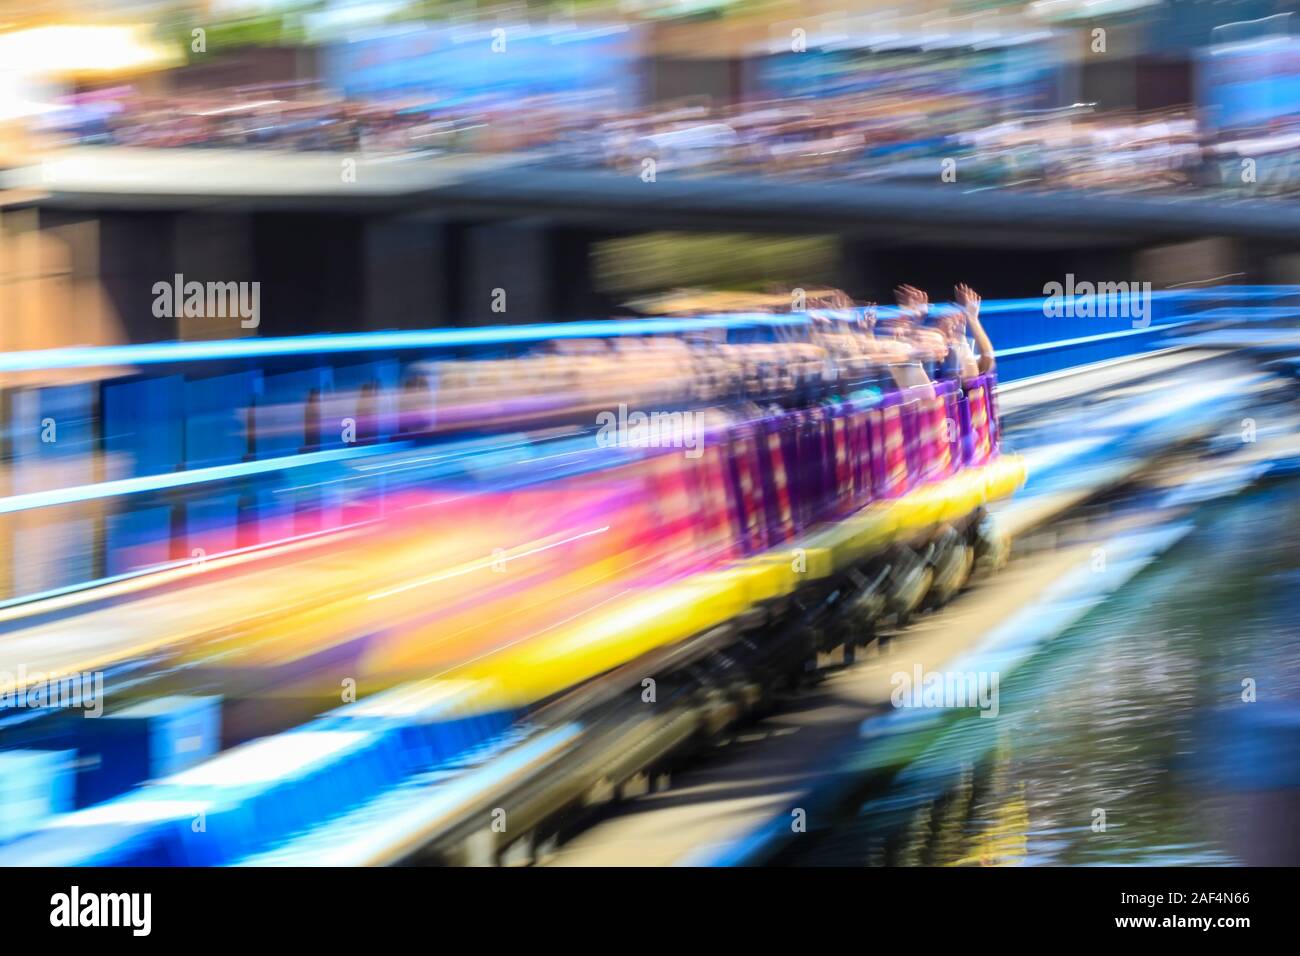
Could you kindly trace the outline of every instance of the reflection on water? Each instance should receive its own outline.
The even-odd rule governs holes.
[[[860,807],[858,814],[797,847],[784,862],[817,865],[917,865],[1096,864],[1193,865],[1247,863],[1300,863],[1300,572],[1300,487],[1290,482],[1205,508],[1197,517],[1197,529],[1149,569],[1011,675],[1003,677],[1000,718],[985,721],[971,714],[945,721],[923,753]]]

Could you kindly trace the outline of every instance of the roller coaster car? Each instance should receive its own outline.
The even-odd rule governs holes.
[[[354,679],[366,693],[426,675],[492,681],[508,706],[527,706],[655,650],[740,622],[784,617],[772,609],[794,600],[810,609],[808,650],[863,643],[883,619],[903,625],[920,610],[940,606],[960,590],[977,563],[995,567],[1003,551],[994,533],[981,531],[983,504],[1014,491],[1024,472],[1016,460],[998,456],[991,379],[981,379],[959,392],[951,386],[742,414],[709,423],[692,447],[611,448],[577,437],[565,451],[542,450],[503,456],[499,470],[477,462],[464,487],[441,488],[449,508],[389,509],[390,520],[350,551],[363,570],[350,573],[348,588],[314,594],[311,581],[300,581],[297,610],[260,616],[195,644],[184,679],[213,681],[250,700],[337,698],[340,678]]]
[[[794,598],[806,608],[833,602],[835,613],[811,615],[810,651],[837,640],[849,646],[862,642],[885,617],[902,626],[919,610],[942,606],[964,587],[976,565],[995,567],[1006,550],[982,511],[986,502],[1012,493],[1025,477],[1020,460],[999,456],[991,375],[957,386],[952,383],[861,400],[826,401],[797,408],[739,415],[710,425],[691,454],[663,448],[637,450],[622,464],[551,484],[576,498],[622,488],[630,507],[639,508],[636,526],[645,529],[637,550],[609,563],[611,603],[570,622],[566,616],[531,640],[505,639],[505,647],[482,656],[463,676],[486,677],[517,687],[522,699],[553,693],[653,648],[677,642],[746,615],[751,608]],[[623,524],[613,512],[598,524]],[[494,617],[509,632],[510,615]],[[534,609],[529,613],[540,622],[548,616]],[[394,635],[394,648],[410,642]],[[550,603],[547,587],[538,596]]]
[[[756,463],[763,482],[750,481],[745,461],[752,451],[744,440],[731,449],[736,485],[742,518],[749,520],[742,543],[747,554],[807,535],[812,524],[830,529],[813,535],[848,541],[833,543],[826,574],[836,579],[833,620],[815,625],[810,641],[821,652],[841,643],[848,649],[868,643],[882,622],[904,627],[917,612],[941,607],[962,590],[976,570],[996,570],[1006,559],[1007,543],[985,511],[985,502],[1012,493],[1024,479],[1021,461],[998,456],[992,378],[981,378],[960,391],[952,383],[939,383],[931,395],[918,389],[890,394],[875,402],[847,402],[786,413],[793,423],[767,421],[768,444],[759,448],[769,459]],[[846,530],[862,525],[873,529],[856,537]],[[784,476],[782,455],[795,466]],[[766,526],[754,518],[767,515]]]

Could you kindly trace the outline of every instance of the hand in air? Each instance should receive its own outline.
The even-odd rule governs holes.
[[[979,294],[969,286],[963,283],[955,286],[954,291],[957,302],[970,318],[977,318],[980,310],[981,298]]]
[[[909,285],[903,285],[896,288],[895,295],[900,308],[906,314],[918,321],[922,319],[927,315],[929,307],[928,293]]]

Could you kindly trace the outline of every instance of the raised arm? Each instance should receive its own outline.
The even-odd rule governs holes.
[[[986,374],[994,369],[996,363],[993,345],[979,319],[981,297],[969,285],[961,284],[955,288],[957,302],[965,311],[968,326],[975,341],[978,352],[978,368],[980,374]]]
[[[905,284],[895,288],[895,294],[900,310],[907,319],[914,323],[923,322],[929,310],[928,294],[917,288]]]

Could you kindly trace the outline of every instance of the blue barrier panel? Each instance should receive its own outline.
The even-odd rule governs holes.
[[[343,364],[334,369],[335,394],[339,400],[331,406],[328,419],[322,415],[321,439],[323,447],[333,447],[335,442],[343,442],[344,419],[350,419],[356,424],[356,441],[386,440],[397,434],[400,393],[401,365],[396,359],[382,359],[358,364]]]
[[[103,472],[106,480],[169,473],[184,465],[184,381],[180,375],[172,374],[158,377],[138,377],[104,382],[102,390],[102,433],[105,458]],[[123,499],[113,504],[105,520],[105,572],[111,576],[168,561],[170,557],[173,509],[158,501]]]
[[[255,740],[98,805],[54,817],[42,829],[0,851],[0,865],[221,865],[260,852],[422,772],[450,768],[508,732],[517,715],[491,703],[487,686],[464,682],[433,680],[404,685],[322,715],[301,728]],[[170,714],[193,716],[193,707],[158,704],[132,708],[139,720],[168,722],[156,736],[166,743],[191,734],[184,726],[178,734]]]
[[[20,389],[12,393],[4,426],[9,439],[10,457],[10,494],[18,494],[51,486],[51,481],[63,484],[81,484],[95,479],[93,452],[96,448],[97,386],[93,383]]]
[[[333,372],[329,367],[319,366],[313,368],[264,374],[253,415],[253,445],[258,459],[273,458],[313,451],[321,446],[322,408],[328,405],[333,389]],[[249,502],[261,527],[254,539],[261,540],[317,531],[341,524],[340,508],[328,506],[337,493],[315,486],[295,491],[281,487],[259,489]],[[333,442],[328,447],[340,447],[342,442]]]
[[[170,505],[143,504],[132,499],[123,499],[105,519],[104,565],[106,574],[110,576],[118,575],[162,564],[172,559],[172,522],[175,509]]]
[[[259,849],[267,838],[299,829],[323,815],[345,808],[361,796],[349,794],[367,779],[389,784],[382,757],[375,759],[381,736],[363,732],[322,732],[296,731],[252,742],[168,778],[100,804],[54,818],[44,828],[0,850],[0,860],[9,865],[220,865]]]
[[[183,533],[173,543],[173,558],[201,560],[210,556],[234,550],[242,544],[239,538],[239,525],[242,505],[246,511],[252,504],[235,491],[212,494],[185,504]]]
[[[269,458],[315,450],[319,437],[319,405],[332,389],[332,370],[326,366],[304,370],[264,374],[253,414],[253,438],[255,455],[259,458]]]
[[[251,452],[247,417],[253,405],[261,375],[260,371],[250,370],[220,375],[190,378],[185,384],[184,424],[185,446],[185,468],[193,468],[243,461]]]
[[[104,480],[172,472],[184,464],[184,381],[180,375],[170,374],[157,377],[137,377],[105,381],[102,390],[102,431],[105,456]]]
[[[9,494],[18,495],[53,487],[91,483],[97,479],[97,386],[93,383],[21,389],[11,393],[4,425],[9,438],[10,458],[6,465]],[[95,550],[88,545],[95,540],[97,510],[84,507],[67,507],[43,514],[21,515],[6,523],[10,561],[6,592],[17,595],[55,588],[84,580],[95,573]]]
[[[14,840],[39,826],[55,815],[68,811],[72,808],[74,752],[63,750],[11,750],[0,753],[0,844]]]
[[[88,764],[77,779],[77,804],[87,806],[120,794],[145,781],[175,774],[215,754],[220,746],[221,698],[169,696],[145,701],[97,719],[78,721],[78,753]]]

